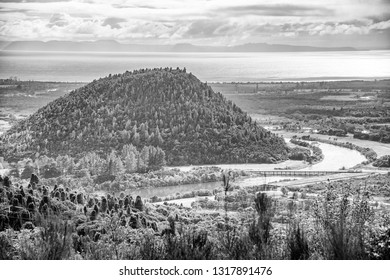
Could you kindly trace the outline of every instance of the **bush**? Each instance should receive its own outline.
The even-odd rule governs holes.
[[[309,247],[307,238],[299,224],[295,223],[290,224],[290,225],[287,237],[288,250],[289,254],[289,259],[294,260],[305,260],[309,258]]]
[[[365,240],[368,240],[369,228],[369,223],[373,214],[368,204],[368,197],[366,193],[362,194],[358,192],[354,194],[349,186],[344,186],[341,194],[338,194],[333,186],[329,185],[323,198],[317,201],[314,209],[314,213],[318,229],[318,233],[321,237],[321,241],[325,254],[325,259],[364,259],[368,257],[367,254],[368,249]]]
[[[69,259],[74,252],[72,246],[72,240],[71,235],[72,229],[68,222],[60,220],[56,217],[49,217],[46,219],[39,219],[40,226],[39,226],[38,230],[33,233],[33,239],[28,235],[21,236],[19,254],[21,259],[30,260],[56,260]]]
[[[7,232],[0,232],[0,260],[10,260],[14,259],[15,252],[16,250],[13,245],[13,240],[12,242],[10,234],[7,234]]]
[[[172,260],[208,260],[213,258],[213,250],[214,244],[209,240],[208,236],[208,232],[203,230],[199,231],[195,229],[188,229],[183,231],[179,231],[178,235],[169,234],[165,236],[164,242],[165,250],[165,259]]]
[[[271,235],[270,234],[272,228],[271,219],[274,215],[274,211],[273,202],[272,198],[268,197],[266,193],[258,193],[255,199],[255,207],[258,214],[258,218],[253,220],[249,228],[249,237],[250,239],[256,247],[256,252],[257,258],[262,259],[268,255],[268,247]]]

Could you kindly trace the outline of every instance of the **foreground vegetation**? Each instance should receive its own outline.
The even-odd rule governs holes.
[[[282,189],[281,196],[271,196],[274,187],[261,185],[243,188],[237,185],[228,185],[226,195],[223,187],[215,192],[215,201],[209,198],[201,199],[190,208],[169,204],[158,205],[144,202],[139,196],[135,198],[125,194],[96,196],[60,186],[49,187],[41,185],[38,178],[34,175],[27,186],[14,185],[8,178],[0,178],[1,211],[0,216],[0,259],[7,259],[390,259],[390,220],[388,214],[388,205],[373,203],[372,197],[380,195],[389,201],[389,177],[383,175],[364,180],[315,185],[304,189]]]

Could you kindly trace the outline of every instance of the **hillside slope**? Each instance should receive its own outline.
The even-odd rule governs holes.
[[[253,122],[250,117],[234,104],[223,97],[220,93],[216,93],[206,84],[201,82],[193,75],[183,70],[166,68],[164,69],[144,69],[106,77],[92,82],[52,102],[12,128],[0,138],[0,153],[9,160],[25,157],[68,155],[79,158],[87,152],[93,151],[104,154],[114,150],[120,150],[125,144],[132,144],[138,148],[148,145],[161,147],[165,152],[168,165],[219,163],[272,162],[287,159],[288,150],[283,139],[272,134]]]

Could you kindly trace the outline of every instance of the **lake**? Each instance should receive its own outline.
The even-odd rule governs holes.
[[[15,76],[22,80],[59,81],[74,82],[86,82],[115,73],[122,73],[128,70],[143,68],[166,67],[185,67],[202,81],[215,82],[277,81],[318,80],[384,79],[390,77],[390,51],[320,52],[268,53],[86,53],[64,52],[34,52],[0,51],[0,78],[7,78]]]

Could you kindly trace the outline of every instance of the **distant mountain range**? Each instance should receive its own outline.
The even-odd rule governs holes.
[[[122,44],[113,40],[101,40],[99,41],[85,41],[81,42],[63,41],[50,41],[46,42],[40,41],[18,41],[10,42],[0,41],[0,49],[10,51],[59,51],[82,52],[305,52],[328,51],[356,51],[356,49],[351,47],[335,47],[331,48],[325,47],[298,46],[277,44],[257,43],[253,43],[234,46],[200,46],[189,44],[161,45],[129,44]]]

